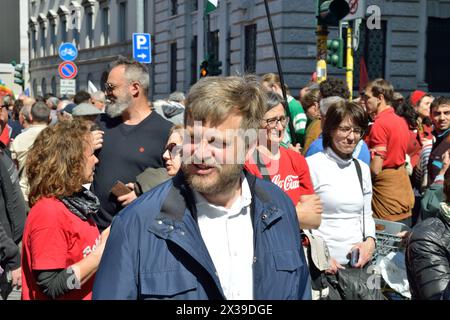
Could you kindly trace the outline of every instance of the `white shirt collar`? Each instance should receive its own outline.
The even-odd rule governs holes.
[[[208,211],[200,210],[210,218],[214,218],[229,214],[228,215],[232,216],[238,214],[242,212],[245,213],[246,211],[242,209],[250,205],[252,200],[252,196],[248,182],[244,174],[242,172],[241,177],[241,195],[233,202],[232,207],[228,209],[222,206],[218,206],[210,203],[197,191],[193,190],[195,199],[197,207],[202,207],[206,206],[213,210]]]

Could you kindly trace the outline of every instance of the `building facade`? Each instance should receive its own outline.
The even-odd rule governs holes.
[[[207,52],[212,53],[222,62],[221,70],[223,75],[250,73],[262,74],[277,71],[267,17],[263,0],[220,0],[217,10],[210,14],[209,21],[204,17],[204,0],[29,0],[29,25],[31,86],[35,94],[59,93],[59,79],[57,68],[62,61],[58,56],[58,47],[63,42],[69,41],[77,44],[80,53],[75,61],[78,67],[77,89],[86,89],[89,80],[99,89],[106,80],[109,63],[119,55],[132,56],[132,32],[149,32],[152,36],[153,63],[149,65],[151,77],[151,98],[162,98],[174,91],[188,91],[190,87],[199,78],[199,67]],[[450,38],[450,0],[366,0],[366,6],[371,8],[359,28],[359,44],[354,56],[354,89],[358,90],[360,60],[364,58],[370,78],[383,77],[391,81],[398,90],[406,94],[417,88],[437,93],[450,92],[450,82],[444,78],[450,70],[450,43],[441,40]],[[315,70],[316,50],[316,39],[315,0],[268,0],[285,80],[294,96],[298,96],[299,89],[307,83]],[[345,77],[345,71],[331,67],[327,70],[330,75]],[[329,28],[329,38],[337,38],[339,32],[338,28]],[[206,49],[206,35],[210,47]]]
[[[0,81],[5,84],[15,92],[13,93],[19,93],[23,90],[21,86],[14,84],[14,68],[10,63],[14,61],[18,64],[23,64],[25,70],[24,74],[28,76],[28,51],[29,53],[27,30],[28,12],[27,8],[28,4],[28,0],[3,0],[1,3],[1,8],[5,13],[0,20],[0,37],[1,41],[0,60]],[[25,81],[28,81],[27,77],[25,77]]]

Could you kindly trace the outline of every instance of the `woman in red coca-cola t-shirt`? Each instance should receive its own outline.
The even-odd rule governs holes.
[[[282,99],[278,94],[271,92],[267,92],[268,100],[266,106],[266,112],[263,120],[261,124],[261,128],[266,130],[260,131],[258,145],[252,156],[245,164],[245,169],[258,177],[266,179],[279,186],[291,199],[296,207],[297,215],[302,229],[314,229],[320,227],[322,207],[318,196],[314,194],[314,190],[311,180],[307,163],[303,156],[298,152],[280,146],[287,125],[289,120],[285,115],[285,111],[282,103]]]

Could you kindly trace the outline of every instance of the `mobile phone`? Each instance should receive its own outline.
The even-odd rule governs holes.
[[[359,253],[360,253],[358,248],[354,248],[351,252],[350,266],[351,265],[352,267],[356,267],[354,266],[358,263],[359,257]]]
[[[130,193],[132,190],[129,188],[122,182],[118,180],[111,189],[110,192],[117,197]]]

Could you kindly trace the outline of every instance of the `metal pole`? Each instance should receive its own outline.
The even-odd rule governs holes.
[[[279,77],[284,101],[285,101],[285,108],[286,116],[289,117],[289,130],[290,132],[292,145],[296,145],[297,141],[296,140],[295,129],[290,114],[287,98],[286,90],[285,88],[283,74],[280,61],[279,55],[276,42],[271,18],[271,14],[269,8],[267,0],[264,0],[266,13],[268,21],[272,42],[276,61],[278,72]]]
[[[209,42],[210,34],[209,36],[210,28],[210,20],[209,13],[207,14],[205,8],[204,19],[204,59],[207,60],[209,59],[210,41]]]
[[[327,66],[326,62],[327,56],[327,39],[328,33],[327,25],[317,25],[316,35],[317,37],[317,57],[316,55],[317,63],[316,68],[317,78],[317,82],[320,83],[326,80],[327,76]]]
[[[347,51],[346,53],[347,57],[346,62],[347,60],[346,71],[346,79],[350,94],[349,100],[351,101],[352,99],[353,85],[353,63],[354,65],[353,58],[352,36],[352,29],[350,24],[348,24],[347,31]]]
[[[144,0],[137,0],[136,5],[136,17],[137,21],[136,32],[140,33],[144,32]]]

